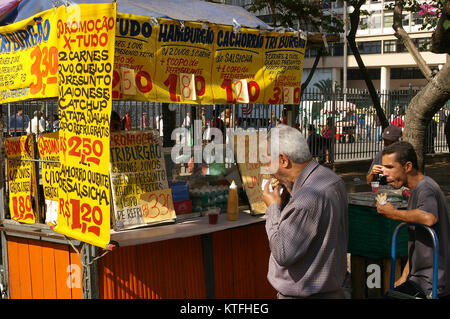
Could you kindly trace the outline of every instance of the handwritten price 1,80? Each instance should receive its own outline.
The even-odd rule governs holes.
[[[36,76],[36,82],[33,81],[30,85],[30,93],[33,95],[40,93],[41,91],[44,96],[46,85],[51,84],[55,84],[57,83],[58,59],[58,52],[57,48],[53,46],[49,48],[44,46],[41,51],[40,46],[36,46],[30,54],[31,59],[35,58],[30,69],[31,74]],[[41,66],[45,67],[42,71]],[[53,76],[48,77],[49,74]]]
[[[34,219],[34,215],[32,209],[31,196],[29,195],[25,196],[27,197],[22,196],[18,195],[20,196],[16,196],[12,197],[13,207],[13,214],[12,219],[17,220],[19,220]]]
[[[93,141],[89,138],[82,138],[78,136],[72,136],[68,141],[68,145],[69,151],[68,153],[70,156],[81,157],[81,163],[83,164],[89,162],[99,165],[100,163],[100,158],[103,152],[103,143],[99,140],[95,140]]]

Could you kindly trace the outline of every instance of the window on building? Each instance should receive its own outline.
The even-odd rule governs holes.
[[[370,17],[370,27],[374,29],[378,29],[381,28],[381,15],[379,14],[375,14]]]
[[[421,15],[420,17],[417,12],[414,12],[412,16],[412,24],[413,26],[416,25],[422,26],[424,21],[424,19]]]
[[[343,56],[344,52],[344,44],[342,43],[335,43],[333,55],[336,56]]]
[[[397,40],[384,40],[383,43],[383,52],[386,53],[395,53],[396,51],[396,44]]]
[[[368,41],[364,42],[357,42],[359,52],[361,53],[359,54],[374,54],[381,53],[381,41]]]
[[[269,25],[273,23],[273,19],[272,15],[262,15],[257,17],[267,24],[269,24]]]
[[[368,29],[368,17],[361,17],[360,19],[359,28],[362,30]]]
[[[412,41],[414,41],[414,43],[419,50],[420,51],[430,51],[430,47],[431,39],[429,38],[416,38]]]
[[[400,40],[396,40],[396,52],[398,53],[407,52],[407,50],[402,41]]]
[[[391,68],[391,79],[423,79],[424,77],[420,70],[417,68]]]
[[[348,69],[347,72],[347,79],[350,80],[363,80],[363,77],[359,69]],[[367,71],[371,80],[379,80],[381,75],[381,70],[379,69],[367,69]]]
[[[410,17],[408,12],[407,14],[403,14],[402,19],[402,25],[405,26],[409,26],[409,23]]]
[[[393,24],[393,15],[385,15],[384,18],[383,26],[386,28],[391,28]]]

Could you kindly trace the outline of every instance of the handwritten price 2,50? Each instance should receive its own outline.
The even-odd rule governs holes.
[[[100,158],[103,152],[103,145],[102,141],[98,140],[91,140],[91,138],[82,138],[78,136],[73,136],[67,141],[69,150],[68,154],[71,156],[80,157],[82,164],[89,162],[98,165],[100,164]]]

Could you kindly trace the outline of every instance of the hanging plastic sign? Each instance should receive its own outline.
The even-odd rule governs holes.
[[[196,100],[195,79],[195,78],[194,74],[190,74],[182,73],[180,75],[180,90],[181,96],[183,100]]]
[[[24,136],[20,137],[7,138],[5,141],[5,150],[8,161],[8,175],[9,197],[9,206],[12,219],[22,223],[33,224],[37,221],[33,207],[32,202],[36,196],[36,184],[35,163],[31,161],[27,161],[27,159],[34,159],[34,143],[31,136]]]
[[[116,12],[116,2],[95,5],[79,4],[79,14],[75,22],[69,19],[65,6],[58,7],[55,12],[61,28],[58,34],[59,46],[59,71],[58,75],[59,91],[59,132],[62,142],[60,159],[61,159],[58,219],[54,230],[69,237],[103,248],[110,243],[110,211],[111,207],[109,171],[110,154],[109,150],[110,140],[109,124],[112,105],[112,89]],[[78,65],[75,75],[70,70],[70,65]],[[94,64],[96,68],[95,77],[90,73]],[[96,28],[90,28],[93,24]]]
[[[46,210],[46,216],[45,223],[51,225],[56,225],[58,212],[59,190],[59,175],[61,164],[59,163],[61,146],[59,138],[59,132],[54,132],[50,133],[45,133],[38,138],[38,148],[41,161],[42,159],[42,182],[43,186]]]

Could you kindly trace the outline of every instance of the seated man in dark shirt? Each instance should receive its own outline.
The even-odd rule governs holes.
[[[414,224],[420,224],[430,227],[435,231],[438,238],[438,270],[437,293],[439,298],[450,298],[450,213],[446,203],[446,199],[438,184],[432,179],[418,171],[417,156],[411,143],[401,141],[384,148],[382,155],[383,170],[389,184],[397,190],[403,186],[408,187],[411,191],[407,210],[398,210],[389,202],[383,205],[377,203],[378,212],[388,218]],[[429,297],[433,284],[433,242],[431,236],[423,227],[410,225],[409,229],[408,252],[408,261],[401,277],[395,284],[395,290],[417,297],[424,298]]]

